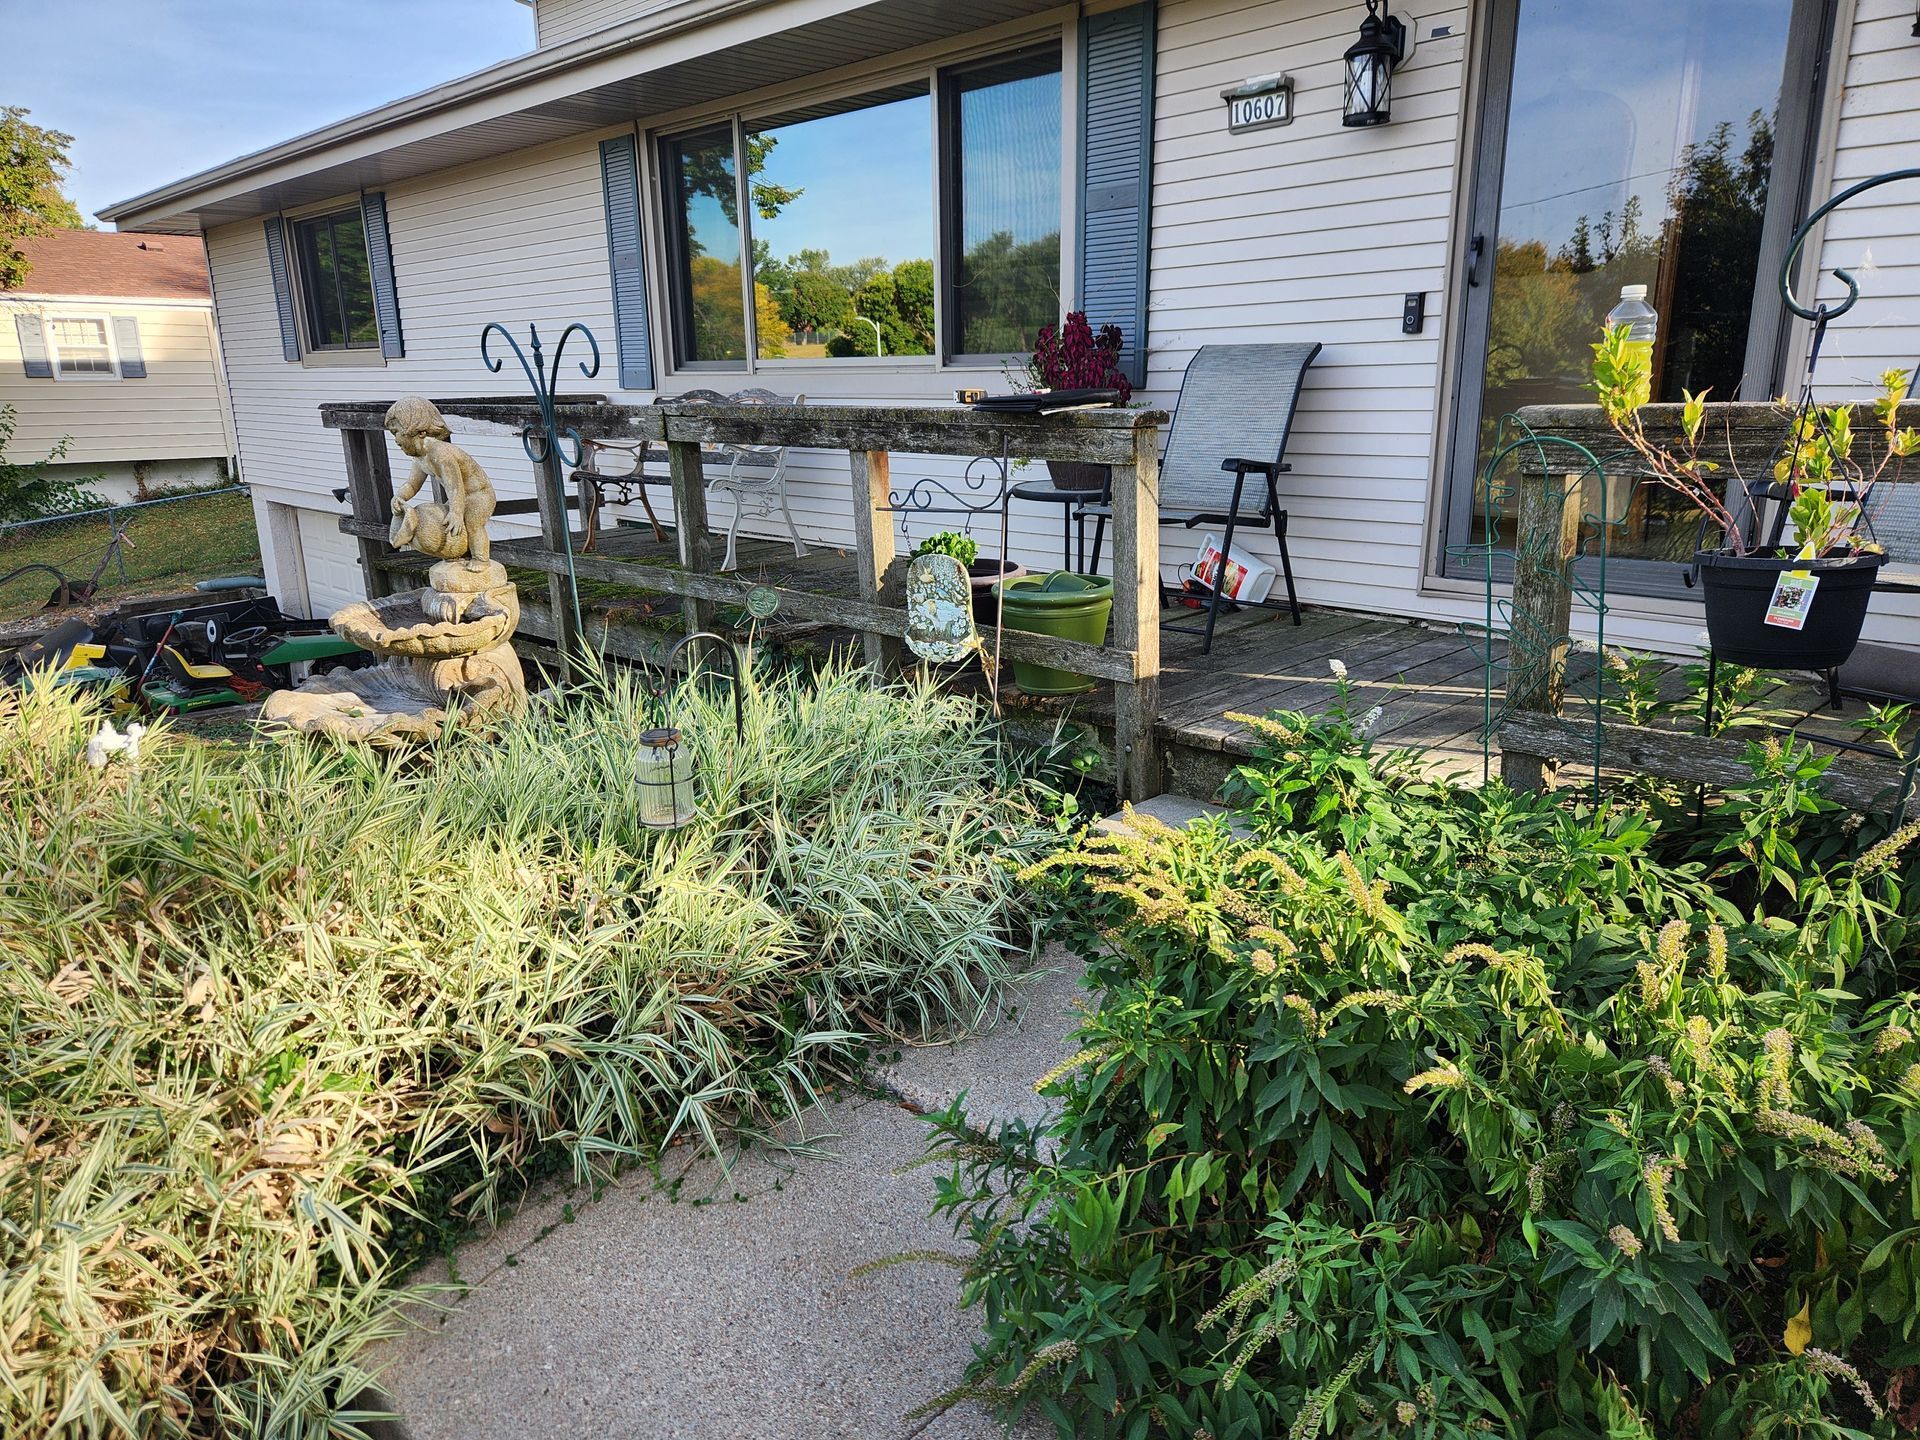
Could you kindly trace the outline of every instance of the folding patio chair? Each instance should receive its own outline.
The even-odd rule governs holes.
[[[1192,357],[1185,372],[1159,477],[1159,513],[1162,524],[1178,521],[1190,529],[1202,524],[1222,525],[1221,555],[1213,577],[1204,627],[1170,625],[1163,628],[1204,635],[1202,654],[1210,650],[1237,528],[1271,528],[1278,539],[1289,610],[1296,625],[1302,623],[1288,546],[1287,513],[1279,504],[1276,478],[1292,468],[1283,459],[1305,372],[1323,347],[1317,343],[1205,345]],[[1097,570],[1109,503],[1084,506],[1081,513],[1098,517],[1092,563]],[[1249,474],[1261,481],[1250,496],[1246,493]],[[1275,602],[1228,602],[1277,609]]]

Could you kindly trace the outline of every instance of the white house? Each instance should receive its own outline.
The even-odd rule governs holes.
[[[64,458],[53,473],[75,477],[106,499],[125,500],[147,491],[216,482],[229,473],[236,446],[227,404],[204,247],[198,237],[59,231],[27,239],[22,246],[30,268],[19,287],[0,291],[0,405],[14,409],[16,426],[8,457],[16,462],[36,460],[65,444]]]
[[[1492,421],[1523,402],[1578,398],[1586,345],[1624,283],[1646,283],[1662,316],[1659,386],[1759,398],[1797,387],[1809,330],[1785,314],[1773,276],[1796,220],[1849,181],[1920,161],[1920,40],[1909,0],[1413,0],[1384,123],[1347,125],[1344,56],[1370,12],[1359,0],[536,0],[533,52],[126,201],[101,213],[127,231],[206,236],[239,438],[279,593],[321,611],[362,593],[354,546],[337,532],[341,447],[315,414],[322,400],[511,392],[519,379],[482,370],[476,345],[484,322],[591,327],[608,361],[587,389],[636,403],[690,388],[759,385],[822,402],[947,400],[958,387],[1003,388],[1005,355],[1065,308],[1121,325],[1149,399],[1172,405],[1188,358],[1207,342],[1314,339],[1326,347],[1307,379],[1284,488],[1302,597],[1380,614],[1466,619],[1480,612],[1480,587],[1448,569],[1447,548],[1474,533],[1477,460]],[[1859,395],[1884,368],[1920,357],[1920,186],[1890,186],[1833,215],[1808,257],[1857,272],[1865,298],[1827,335],[1816,376],[1825,396]],[[1650,563],[1615,565],[1615,640],[1689,648],[1699,612],[1664,561],[1689,546],[1690,527],[1655,508],[1623,544]],[[803,534],[845,544],[851,529],[845,456],[796,457],[792,493]],[[882,356],[841,302],[882,261],[905,321]],[[1058,511],[1015,510],[1016,547],[1030,562],[1058,555]],[[475,452],[509,484],[530,484],[516,441],[482,439]],[[1877,599],[1869,636],[1912,636],[1915,600]],[[1807,264],[1801,296],[1842,293]],[[1169,530],[1163,549],[1177,559],[1194,537]]]

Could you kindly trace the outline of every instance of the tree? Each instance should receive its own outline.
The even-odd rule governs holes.
[[[733,151],[730,144],[704,144],[682,153],[680,171],[681,185],[687,198],[700,193],[716,200],[728,222],[736,227],[739,222]],[[783,208],[804,194],[804,189],[780,186],[759,178],[779,138],[770,134],[748,134],[745,143],[749,195],[756,214],[763,220],[774,220]]]
[[[787,353],[787,342],[791,326],[783,315],[781,305],[765,283],[756,282],[754,286],[755,308],[755,326],[759,358],[783,358]]]
[[[873,356],[876,325],[888,355],[924,355],[933,353],[933,274],[930,260],[909,260],[890,270],[871,275],[852,296],[852,315],[844,323],[843,333],[828,343],[828,354],[838,356]]]
[[[805,271],[793,276],[790,289],[781,306],[788,323],[795,332],[830,334],[846,328],[853,314],[853,300],[850,291],[828,275],[814,271]]]
[[[0,289],[19,288],[30,268],[20,242],[52,230],[85,228],[82,216],[60,187],[71,166],[68,151],[74,137],[29,123],[27,110],[17,106],[0,107]]]

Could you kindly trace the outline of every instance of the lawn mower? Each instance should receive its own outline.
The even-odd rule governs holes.
[[[20,684],[30,671],[53,669],[57,683],[93,686],[107,696],[114,715],[134,708],[179,713],[253,701],[272,689],[290,687],[296,664],[358,665],[373,657],[328,630],[324,623],[286,616],[270,596],[213,602],[167,612],[119,614],[96,623],[79,617],[65,621],[0,664],[0,684]],[[256,578],[204,582],[197,588],[210,592],[260,586]]]

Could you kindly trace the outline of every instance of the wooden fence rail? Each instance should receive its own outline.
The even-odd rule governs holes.
[[[688,627],[706,628],[715,605],[743,603],[756,582],[714,572],[703,473],[703,446],[746,444],[846,451],[859,592],[855,599],[775,586],[782,614],[859,629],[868,661],[883,671],[897,663],[907,619],[897,592],[892,497],[912,484],[894,479],[894,456],[934,455],[973,460],[1079,461],[1112,465],[1114,602],[1108,643],[1098,646],[1008,629],[1002,636],[1001,655],[1069,668],[1114,682],[1117,775],[1122,796],[1138,799],[1159,793],[1165,781],[1154,729],[1159,682],[1158,438],[1167,416],[1156,410],[1090,410],[1040,417],[932,407],[621,405],[586,396],[556,402],[556,423],[589,439],[651,440],[666,447],[680,568],[579,552],[578,537],[571,544],[574,575],[681,598]],[[343,435],[351,513],[340,526],[358,542],[369,595],[392,593],[396,560],[386,543],[393,488],[382,424],[388,400],[323,404],[322,422]],[[580,653],[566,578],[571,515],[587,497],[568,497],[557,460],[534,468],[540,537],[496,541],[493,555],[505,564],[546,572],[555,640],[562,655]],[[434,401],[456,434],[518,434],[540,418],[533,401],[485,397]],[[526,513],[524,501],[504,511]]]
[[[1592,765],[1595,754],[1595,715],[1569,720],[1562,713],[1583,518],[1597,508],[1598,492],[1583,480],[1565,447],[1537,452],[1524,448],[1515,453],[1512,511],[1515,525],[1505,715],[1498,732],[1502,777],[1517,788],[1538,789],[1550,784],[1558,763]],[[1599,768],[1721,788],[1748,782],[1752,772],[1745,762],[1747,738],[1638,727],[1608,719],[1601,705]],[[1595,405],[1527,407],[1517,415],[1535,434],[1579,441],[1604,462],[1612,492],[1607,509],[1630,514],[1629,493],[1615,488],[1632,485],[1640,471]],[[1785,421],[1768,404],[1709,405],[1707,453],[1729,456],[1747,473],[1765,474]],[[1862,812],[1894,805],[1905,793],[1909,778],[1899,764],[1846,751],[1827,770],[1824,785],[1831,799]],[[1679,433],[1681,405],[1643,406],[1639,417],[1648,434],[1663,443]],[[1873,426],[1870,407],[1860,406],[1853,417],[1857,434]]]

